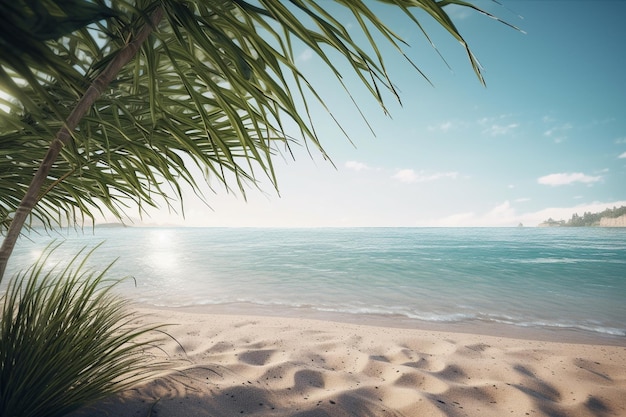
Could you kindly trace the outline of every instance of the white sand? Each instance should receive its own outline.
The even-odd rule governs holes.
[[[147,317],[141,320],[178,324],[167,329],[183,346],[186,353],[173,341],[166,342],[164,348],[178,371],[83,410],[73,416],[165,417],[174,416],[340,417],[345,416],[447,416],[501,417],[506,416],[592,417],[626,416],[626,346],[560,343],[469,334],[379,327],[304,319],[186,313],[178,311],[140,309]]]

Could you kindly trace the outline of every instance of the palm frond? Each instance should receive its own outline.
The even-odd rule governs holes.
[[[168,204],[182,197],[180,184],[187,183],[197,190],[200,180],[244,193],[247,187],[259,184],[259,173],[277,187],[272,159],[296,143],[310,144],[326,157],[311,111],[315,102],[327,109],[324,99],[296,65],[294,45],[305,45],[325,63],[350,96],[350,91],[343,81],[349,74],[357,78],[385,112],[385,90],[399,100],[380,51],[388,44],[421,72],[403,51],[404,41],[372,11],[371,3],[363,0],[342,0],[320,3],[313,0],[281,0],[193,2],[174,0],[121,0],[113,2],[72,0],[80,13],[72,14],[63,1],[45,0],[54,13],[40,17],[43,29],[28,35],[29,19],[16,20],[32,54],[21,58],[7,33],[0,31],[0,45],[8,48],[8,54],[0,54],[0,80],[3,89],[16,98],[9,113],[0,119],[0,149],[11,157],[0,157],[0,185],[8,190],[0,199],[0,222],[8,224],[44,151],[79,99],[146,22],[153,11],[160,10],[164,16],[130,62],[122,68],[110,84],[98,87],[102,95],[71,133],[72,137],[39,193],[39,207],[31,215],[48,223],[57,215],[69,221],[106,210],[121,218],[129,206]],[[471,65],[482,83],[481,68],[444,8],[453,3],[492,16],[471,3],[459,0],[380,0],[403,11],[428,38],[415,12],[423,9],[467,49]],[[330,9],[343,8],[353,15],[363,36],[348,32]],[[20,6],[34,17],[38,11],[19,0],[14,8],[5,2],[1,7],[15,14]],[[49,18],[61,23],[58,30],[50,32]],[[285,126],[294,126],[300,137],[286,130]],[[204,173],[204,179],[195,178],[198,171]]]

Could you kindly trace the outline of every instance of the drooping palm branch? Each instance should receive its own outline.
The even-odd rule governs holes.
[[[2,99],[10,111],[0,115],[0,227],[8,227],[0,253],[0,279],[22,226],[30,216],[49,225],[54,219],[76,221],[105,209],[122,218],[129,203],[155,206],[161,201],[183,198],[179,184],[186,182],[196,189],[195,167],[199,167],[207,181],[244,190],[262,173],[276,185],[272,157],[295,140],[311,144],[324,153],[310,115],[311,101],[325,103],[295,64],[295,44],[305,45],[321,58],[342,83],[345,67],[362,82],[377,103],[385,110],[384,90],[398,96],[385,68],[379,38],[402,54],[403,41],[375,14],[368,0],[341,0],[319,3],[313,0],[203,1],[169,0],[17,0],[0,4],[0,88],[13,99]],[[462,0],[379,0],[404,12],[426,36],[415,11],[424,11],[466,47],[471,65],[482,83],[480,67],[444,8],[452,4],[487,13]],[[366,41],[361,45],[333,15],[332,7],[351,11]],[[291,137],[285,126],[296,124],[299,138]],[[337,53],[344,61],[337,63]]]

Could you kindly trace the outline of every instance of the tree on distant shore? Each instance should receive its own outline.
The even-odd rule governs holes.
[[[343,81],[348,74],[358,78],[385,112],[384,90],[399,99],[380,52],[385,47],[404,55],[403,42],[372,9],[373,3],[361,0],[338,0],[330,2],[263,0],[255,3],[241,0],[201,1],[172,0],[17,0],[0,4],[0,89],[11,98],[0,97],[0,103],[10,110],[0,113],[0,225],[6,234],[0,252],[0,281],[19,234],[30,217],[49,225],[86,220],[105,209],[121,220],[130,202],[142,208],[182,198],[180,183],[185,182],[198,189],[192,166],[199,167],[206,180],[241,189],[255,184],[258,170],[276,184],[272,161],[276,154],[289,151],[290,142],[307,142],[325,155],[311,118],[311,101],[325,102],[298,69],[295,60],[296,45],[307,48],[320,57],[350,94]],[[463,45],[478,79],[483,82],[479,65],[445,9],[454,5],[489,15],[468,1],[387,0],[379,2],[402,11],[427,38],[415,11],[422,10]],[[331,8],[344,8],[354,16],[364,40],[360,42],[335,18]],[[301,138],[293,138],[285,128],[294,124]]]
[[[602,218],[617,218],[623,215],[626,215],[626,206],[622,206],[618,208],[614,207],[611,209],[608,208],[601,212],[594,213],[588,212],[584,212],[582,216],[579,216],[578,213],[574,213],[570,219],[566,221],[564,220],[556,221],[551,218],[544,222],[545,223],[550,226],[575,227],[589,227],[598,226]]]

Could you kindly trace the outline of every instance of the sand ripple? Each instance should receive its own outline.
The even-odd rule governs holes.
[[[304,417],[383,416],[500,417],[504,416],[587,417],[626,416],[626,347],[567,344],[415,330],[382,328],[318,321],[274,318],[184,314],[149,310],[149,320],[181,323],[169,331],[185,349],[178,349],[174,341],[164,347],[177,371],[76,413],[72,417],[130,417],[209,416]]]

